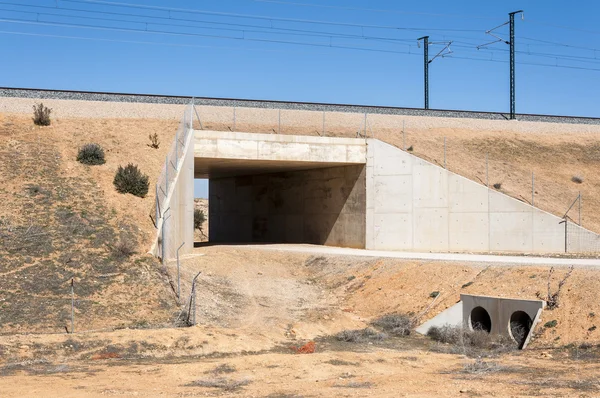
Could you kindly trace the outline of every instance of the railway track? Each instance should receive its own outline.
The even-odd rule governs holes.
[[[497,120],[508,120],[508,113],[458,110],[432,109],[427,110],[419,108],[343,104],[262,100],[177,96],[166,95],[79,91],[40,89],[0,87],[0,97],[73,100],[166,104],[188,104],[193,98],[195,105],[258,108],[316,111],[399,115]],[[600,117],[588,117],[532,114],[517,114],[517,120],[524,121],[583,124],[600,124]]]

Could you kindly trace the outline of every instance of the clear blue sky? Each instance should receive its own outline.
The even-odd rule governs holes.
[[[508,12],[524,9],[526,19],[516,18],[517,78],[517,112],[591,116],[600,117],[596,101],[600,87],[600,33],[598,22],[600,2],[588,0],[568,3],[556,1],[452,1],[407,2],[376,0],[216,0],[210,1],[168,0],[0,0],[0,50],[4,56],[0,66],[0,86],[264,99],[423,107],[423,50],[417,47],[417,38],[427,34],[433,42],[453,41],[451,57],[437,58],[430,64],[430,107],[435,108],[505,111],[509,109],[508,45],[500,42],[477,51],[476,46],[495,40],[483,32],[508,21]],[[494,31],[508,39],[508,25]],[[434,56],[443,46],[431,45],[430,56]],[[137,5],[141,7],[116,6],[110,3]],[[156,31],[178,34],[160,34]]]

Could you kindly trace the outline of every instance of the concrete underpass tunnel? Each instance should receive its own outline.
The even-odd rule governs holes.
[[[195,158],[195,178],[209,178],[209,243],[298,243],[360,248],[365,248],[366,214],[366,169],[364,164],[342,164],[276,161],[263,161],[236,159],[217,159]]]

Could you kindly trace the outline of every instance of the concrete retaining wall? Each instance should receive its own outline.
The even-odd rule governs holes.
[[[209,192],[210,213],[209,236],[211,242],[251,242],[306,243],[358,248],[365,248],[365,213],[366,205],[364,164],[347,166],[249,176],[210,179]]]
[[[175,259],[177,254],[177,249],[183,244],[178,253],[183,254],[192,253],[194,246],[194,165],[193,134],[189,134],[187,140],[184,144],[183,155],[179,161],[178,172],[169,187],[165,201],[161,206],[162,214],[158,221],[157,238],[151,252],[165,261]]]
[[[366,249],[453,252],[509,252],[532,253],[565,253],[565,229],[560,218],[434,165],[384,142],[369,139],[367,154],[367,220]],[[600,246],[600,235],[571,224],[569,228],[569,252],[586,252],[597,251]]]

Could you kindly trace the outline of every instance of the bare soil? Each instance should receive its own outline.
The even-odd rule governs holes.
[[[598,270],[579,270],[566,284],[561,307],[545,312],[544,319],[558,319],[558,326],[552,330],[541,328],[533,346],[525,351],[497,352],[436,343],[426,337],[415,335],[352,343],[340,341],[334,336],[342,330],[362,329],[385,313],[405,312],[415,317],[431,315],[452,304],[460,291],[477,293],[497,284],[500,294],[514,295],[514,286],[508,287],[509,282],[535,275],[532,289],[520,293],[525,297],[535,296],[534,290],[544,285],[545,268],[480,267],[451,263],[404,263],[400,261],[265,251],[232,247],[207,246],[197,249],[195,254],[184,259],[182,265],[183,303],[187,302],[190,277],[200,271],[197,301],[197,326],[189,328],[144,329],[68,334],[0,336],[0,387],[6,397],[27,395],[34,391],[45,396],[104,396],[109,395],[182,396],[324,397],[369,396],[597,396],[600,392],[600,347],[591,336],[583,343],[565,345],[561,336],[577,337],[566,324],[585,310],[573,308],[580,293],[575,292],[582,279],[597,281]],[[441,291],[440,304],[423,314],[430,302],[429,289]],[[313,341],[315,353],[298,354],[296,349]],[[168,270],[171,278],[176,278],[176,267],[170,263]]]

